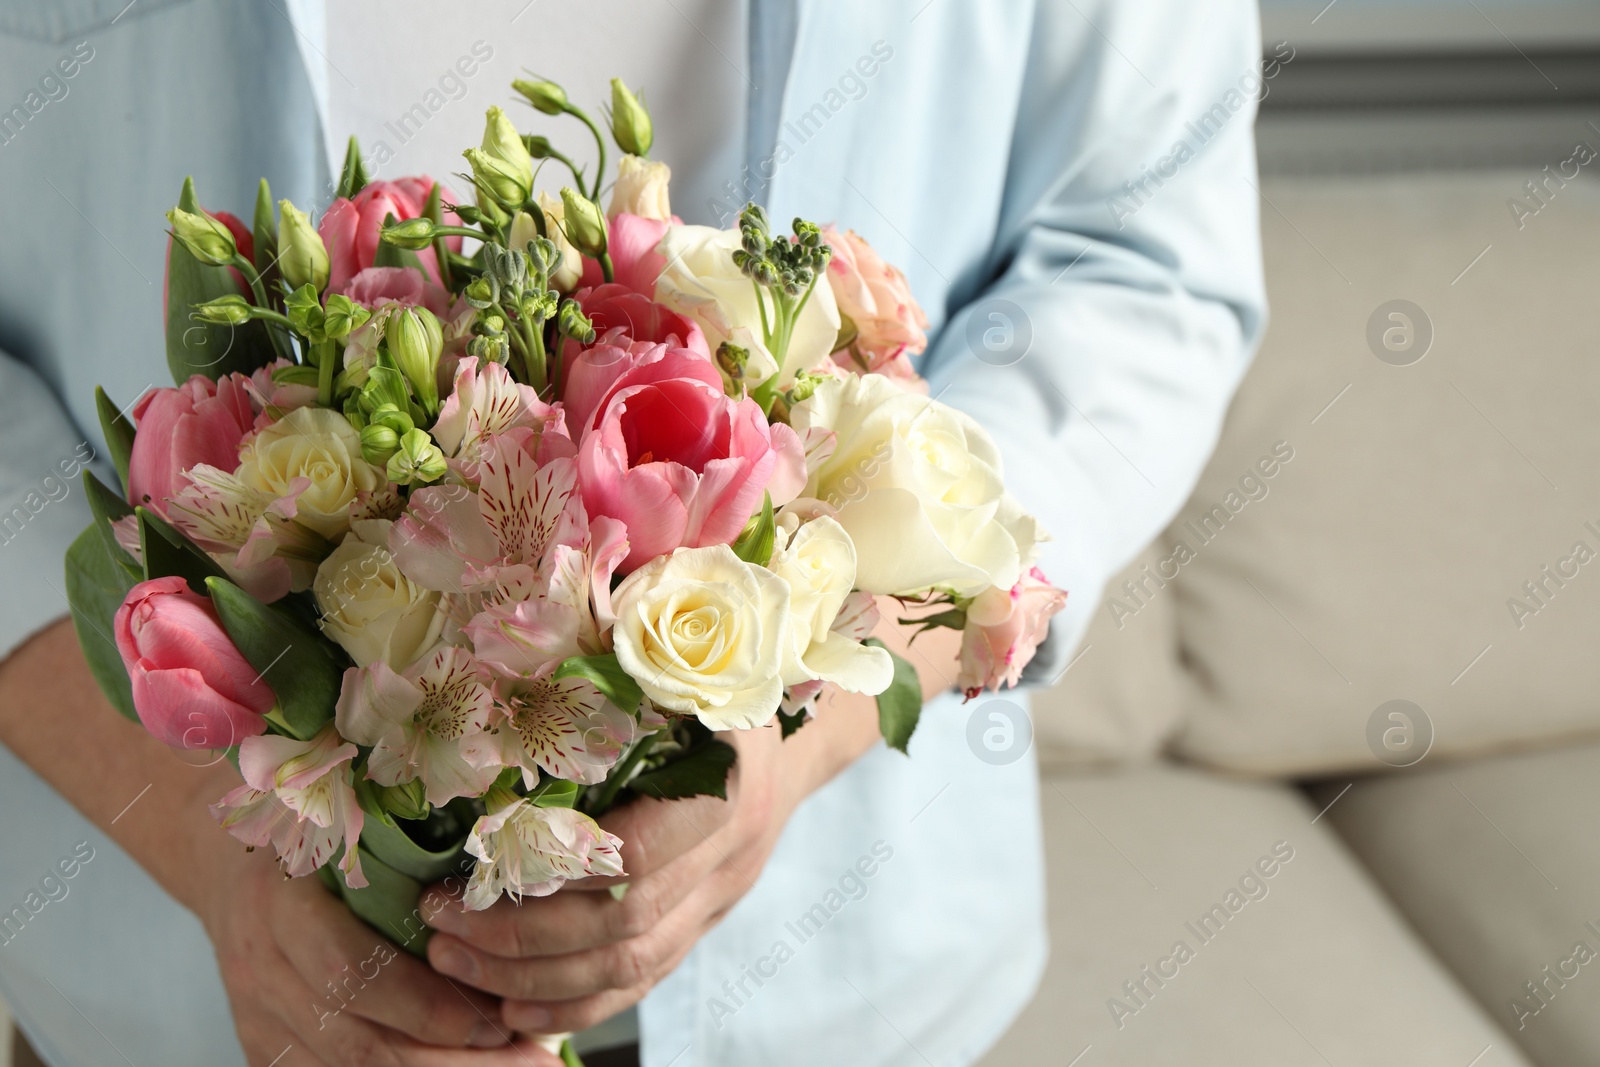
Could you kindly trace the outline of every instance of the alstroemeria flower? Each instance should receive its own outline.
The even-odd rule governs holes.
[[[534,388],[516,382],[502,365],[490,362],[480,368],[476,359],[463,359],[456,370],[453,388],[444,402],[431,433],[446,455],[474,463],[479,457],[483,439],[515,429],[529,429],[540,433],[553,432],[559,436],[564,427],[561,409],[543,403]]]
[[[988,688],[998,691],[1002,685],[1016,687],[1026,666],[1048,634],[1051,618],[1065,607],[1068,593],[1052,586],[1038,567],[1031,567],[1011,589],[992,587],[979,594],[967,608],[967,623],[964,630],[957,683],[969,700]]]
[[[400,674],[381,661],[364,668],[351,668],[345,672],[335,720],[340,733],[351,741],[372,747],[366,775],[377,784],[391,786],[421,779],[429,805],[441,805],[458,796],[478,796],[493,783],[497,770],[483,770],[468,763],[461,754],[464,740],[483,730],[491,717],[492,696],[487,684],[487,673],[467,649],[441,644]]]
[[[366,887],[357,845],[364,818],[353,789],[351,763],[358,753],[356,746],[342,740],[331,722],[312,739],[304,742],[274,734],[246,738],[239,747],[239,767],[246,781],[209,808],[226,830],[252,848],[273,844],[288,876],[304,876],[326,864],[342,844],[345,852],[339,864],[349,887]]]
[[[517,898],[546,896],[558,890],[567,880],[589,876],[622,876],[624,872],[619,850],[621,840],[602,829],[592,818],[569,808],[541,807],[504,790],[494,790],[485,798],[491,811],[477,820],[465,847],[478,861],[463,898],[467,910],[487,909],[504,894]]]

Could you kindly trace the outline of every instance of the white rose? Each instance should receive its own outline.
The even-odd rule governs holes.
[[[786,686],[812,680],[828,681],[848,691],[876,695],[887,689],[893,679],[893,663],[886,649],[865,645],[831,629],[854,586],[857,566],[855,547],[843,527],[833,518],[823,515],[802,524],[793,512],[781,516],[770,567],[790,588],[791,655],[786,659],[783,681]]]
[[[999,452],[987,432],[971,417],[936,401],[903,390],[885,376],[870,374],[825,381],[791,412],[791,426],[805,438],[807,429],[831,430],[836,435],[834,450],[811,471],[805,495],[817,498],[837,509],[837,518],[854,543],[857,556],[856,587],[876,594],[911,595],[936,586],[970,597],[991,586],[1010,589],[1031,561],[1042,532],[1005,489]]]
[[[668,221],[672,217],[668,188],[671,172],[667,164],[626,154],[620,159],[611,202],[607,213],[610,218],[620,213],[627,213],[653,220]]]
[[[694,320],[701,327],[713,354],[725,340],[755,348],[752,352],[753,377],[757,380],[769,375],[774,364],[771,353],[758,343],[762,335],[761,307],[757,301],[757,286],[734,265],[733,253],[742,247],[740,232],[701,226],[669,226],[657,249],[667,262],[656,283],[655,300]],[[840,316],[827,280],[819,279],[795,324],[778,383],[788,386],[798,371],[813,367],[828,359],[840,330]],[[748,331],[748,336],[734,337],[737,330]],[[772,314],[770,303],[767,310],[769,321]]]
[[[357,521],[352,532],[319,566],[313,586],[324,633],[346,650],[359,667],[382,661],[396,671],[403,671],[440,638],[446,619],[439,609],[441,594],[415,585],[400,571],[387,547],[389,522],[385,520]]]
[[[613,594],[613,609],[618,618],[612,635],[619,663],[657,707],[695,715],[711,730],[761,727],[775,715],[781,698],[783,664],[791,645],[789,587],[772,572],[741,560],[726,544],[699,548],[682,548],[651,561],[632,573]]]
[[[359,493],[372,491],[388,484],[383,470],[363,460],[359,434],[340,412],[320,407],[304,407],[295,409],[244,442],[237,477],[244,485],[276,500],[297,493],[295,520],[329,540],[339,538],[349,527],[349,506]],[[310,484],[300,487],[301,478]]]

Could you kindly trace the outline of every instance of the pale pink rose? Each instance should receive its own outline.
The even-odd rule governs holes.
[[[701,353],[667,349],[660,357],[639,363],[619,376],[592,422],[579,430],[579,479],[587,514],[619,519],[627,529],[630,550],[620,569],[626,571],[681,546],[694,547],[732,543],[769,490],[776,507],[794,498],[805,484],[804,453],[798,437],[784,424],[769,424],[758,404],[748,398],[736,401],[725,395],[719,372]]]
[[[396,304],[407,307],[423,306],[443,320],[450,310],[451,297],[448,291],[432,282],[426,275],[412,267],[366,267],[353,276],[343,290],[345,296],[371,311],[387,304]]]
[[[648,296],[654,293],[656,281],[666,264],[665,258],[656,249],[669,226],[668,221],[649,219],[626,213],[619,213],[608,221],[608,252],[613,264],[614,283]],[[585,258],[580,286],[593,287],[604,284],[603,273],[598,262]]]
[[[227,749],[266,730],[264,715],[276,702],[275,694],[239,652],[223,628],[210,599],[195,594],[182,577],[163,577],[135,584],[114,616],[115,641],[132,684],[134,707],[148,731],[168,746],[189,749]]]
[[[827,277],[840,312],[852,320],[858,333],[850,347],[834,356],[843,365],[860,373],[878,373],[901,379],[916,376],[908,357],[926,350],[928,320],[912,294],[903,273],[883,261],[865,240],[853,231],[840,232],[831,226],[823,228],[823,235],[833,252],[827,268]]]
[[[1012,589],[1006,590],[992,587],[977,596],[969,607],[960,656],[958,683],[970,700],[987,688],[997,690],[1002,686],[1016,686],[1023,670],[1047,635],[1051,617],[1064,608],[1068,593],[1052,586],[1038,568],[1031,568]]]
[[[216,381],[197,374],[178,387],[150,390],[131,409],[137,430],[129,465],[128,487],[130,504],[145,506],[166,516],[168,502],[186,483],[182,472],[203,463],[233,472],[239,465],[239,444],[253,426],[256,414],[251,402],[250,380],[235,373]]]
[[[344,293],[351,280],[362,271],[374,265],[380,240],[379,233],[388,215],[393,214],[398,222],[421,216],[435,182],[428,177],[408,177],[390,181],[376,181],[367,185],[352,199],[340,198],[331,205],[317,229],[327,249],[330,263],[329,292]],[[440,282],[437,262],[432,247],[414,253],[432,281]],[[460,251],[461,237],[450,237],[446,242],[452,251]],[[448,189],[441,187],[441,199],[444,204],[455,203]]]

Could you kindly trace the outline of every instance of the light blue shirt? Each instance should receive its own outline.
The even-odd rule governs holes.
[[[1251,132],[1260,53],[1254,4],[1134,0],[782,0],[751,7],[747,165],[721,203],[674,203],[686,219],[709,222],[755,198],[780,221],[797,214],[851,225],[905,270],[937,333],[923,364],[936,396],[973,414],[997,437],[1013,490],[1054,535],[1040,566],[1072,595],[1036,673],[1047,681],[1067,663],[1106,582],[1180,507],[1205,461],[1264,322]],[[0,654],[64,611],[60,553],[89,517],[76,486],[45,479],[86,440],[99,448],[91,391],[97,381],[124,403],[166,378],[159,319],[163,212],[191,172],[207,205],[247,208],[264,173],[278,195],[322,207],[327,173],[308,63],[317,37],[276,5],[197,0],[0,1],[0,349]],[[645,1067],[847,1062],[875,1067],[960,1067],[975,1061],[1029,999],[1047,954],[1035,772],[1016,696],[961,705],[950,698],[929,704],[908,758],[879,747],[801,806],[753,888],[640,1008]],[[57,900],[0,947],[0,991],[52,1064],[242,1063],[209,946],[198,924],[12,755],[0,748],[0,913],[18,903],[81,840],[95,850]],[[545,30],[528,19],[503,31],[535,66]],[[67,78],[58,63],[81,42],[93,53]]]

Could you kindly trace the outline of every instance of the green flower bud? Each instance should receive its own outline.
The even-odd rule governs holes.
[[[499,300],[499,286],[491,276],[484,274],[475,279],[466,287],[463,296],[471,306],[480,310],[487,309]]]
[[[324,329],[328,338],[341,342],[346,340],[350,334],[368,321],[371,316],[370,311],[341,294],[331,294],[326,301]]]
[[[725,375],[733,382],[738,382],[744,379],[749,359],[749,352],[747,348],[725,341],[720,344],[716,353],[716,362]]]
[[[569,187],[564,187],[561,191],[563,210],[563,225],[567,238],[580,254],[596,259],[607,251],[607,233],[605,220],[598,206]]]
[[[579,304],[570,298],[561,302],[557,324],[558,330],[561,335],[585,345],[592,343],[595,337],[595,331],[591,322],[584,314]]]
[[[496,210],[514,208],[526,202],[530,194],[531,184],[531,170],[525,172],[482,149],[468,149],[463,154],[471,166],[475,184],[480,192],[488,196],[490,204],[479,203],[481,208],[488,212],[492,203]]]
[[[415,218],[383,227],[380,233],[382,241],[406,250],[418,251],[429,247],[434,238],[434,223],[426,218]]]
[[[548,115],[557,115],[563,112],[567,106],[568,98],[563,88],[554,82],[542,79],[536,80],[518,79],[513,81],[512,88],[526,99],[534,108]]]
[[[640,157],[646,156],[653,142],[653,129],[649,114],[642,101],[631,92],[618,77],[611,80],[612,94],[612,106],[611,121],[614,140],[623,152]]]
[[[532,180],[531,153],[513,124],[499,107],[491,106],[486,113],[486,126],[481,146],[482,150],[507,165],[519,178],[524,187],[531,188]]]
[[[553,148],[548,138],[540,135],[525,135],[522,140],[532,159],[544,159],[552,157]]]
[[[436,317],[424,307],[409,307],[392,313],[385,327],[385,338],[390,355],[426,414],[431,416],[437,413],[439,405],[436,378],[436,372],[443,345],[442,330]]]
[[[381,809],[399,818],[413,820],[425,819],[430,811],[424,784],[419,777],[403,784],[388,786],[371,783],[372,792]]]
[[[278,246],[280,272],[287,283],[294,289],[310,282],[319,293],[326,287],[329,277],[329,258],[325,245],[306,214],[295,208],[289,200],[281,200],[279,206]]]
[[[230,266],[237,253],[236,243],[230,230],[221,222],[203,213],[191,213],[175,207],[166,214],[174,236],[195,258],[209,266]]]
[[[413,420],[408,412],[391,403],[381,403],[371,411],[370,422],[387,427],[397,435],[402,435],[415,428]]]
[[[400,484],[425,483],[435,481],[442,477],[448,469],[445,457],[425,430],[414,429],[401,436],[399,449],[386,462],[386,472],[390,480]]]
[[[800,403],[810,398],[815,392],[818,386],[829,379],[825,376],[802,371],[798,374],[793,385],[788,392],[787,397],[791,405]]]
[[[385,465],[400,448],[400,434],[388,426],[376,423],[369,423],[360,432],[361,449],[363,458],[369,463],[376,465]]]
[[[198,321],[212,324],[238,326],[245,324],[251,317],[251,305],[240,295],[228,295],[205,303],[194,305],[191,317]]]

